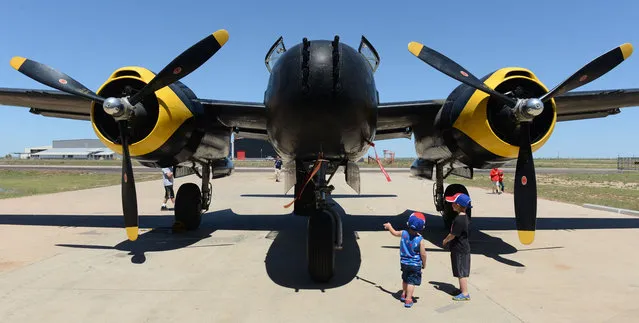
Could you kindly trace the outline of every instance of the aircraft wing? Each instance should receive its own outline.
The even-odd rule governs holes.
[[[587,91],[569,92],[554,98],[557,106],[558,121],[565,121],[605,117],[612,114],[620,113],[620,108],[636,106],[639,106],[639,89],[616,89],[618,90]]]
[[[555,97],[557,109],[558,121],[565,121],[598,118],[620,113],[620,108],[639,106],[639,89],[618,89],[614,90],[583,91],[569,92]],[[411,128],[420,123],[433,124],[438,111],[445,102],[442,98],[438,100],[414,101],[383,103],[379,105],[376,140],[381,140],[399,138],[411,138]]]
[[[207,114],[215,115],[222,124],[233,129],[240,137],[249,138],[267,140],[266,119],[266,109],[263,103],[218,100],[202,99],[197,99],[197,101],[202,104]]]
[[[400,138],[411,138],[412,131],[411,127],[427,119],[432,124],[439,110],[445,102],[445,100],[429,100],[427,101],[411,101],[384,103],[380,104],[378,108],[378,115],[377,128],[375,140],[380,140]]]
[[[16,89],[0,88],[0,105],[28,107],[31,113],[38,114],[49,117],[63,118],[81,120],[90,120],[91,101],[83,98],[55,90],[23,89]],[[222,124],[235,129],[238,133],[246,137],[266,139],[266,115],[264,105],[260,103],[214,100],[196,99],[203,105],[206,114],[216,117]]]
[[[31,113],[38,114],[45,116],[81,120],[90,120],[90,113],[91,101],[77,96],[70,95],[60,91],[54,90],[24,89],[14,89],[0,88],[0,105],[29,107]]]

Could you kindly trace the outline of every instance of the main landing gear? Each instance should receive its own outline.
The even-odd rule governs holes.
[[[202,190],[194,183],[183,183],[178,190],[175,201],[175,221],[173,225],[173,230],[177,231],[194,230],[198,229],[201,223],[202,213],[208,209],[211,202],[212,190],[212,185],[210,181],[211,177],[211,165],[205,164],[202,168],[202,174],[196,171],[196,175],[202,179]]]
[[[336,169],[329,169],[328,162],[321,162],[319,169],[313,178],[304,189],[300,198],[295,203],[294,214],[308,216],[307,237],[307,258],[309,275],[315,282],[327,282],[334,276],[335,262],[335,250],[342,250],[342,224],[340,216],[331,202],[327,201],[334,187],[327,184],[335,173]],[[295,189],[296,195],[300,192],[310,172],[304,167],[302,161],[296,161],[296,167],[298,172]],[[327,171],[331,176],[326,180]]]
[[[468,195],[468,191],[466,187],[460,184],[449,184],[444,191],[444,180],[451,172],[444,174],[442,164],[435,164],[435,182],[433,186],[433,197],[436,210],[440,212],[444,222],[445,230],[450,231],[453,221],[458,214],[459,213],[452,209],[452,204],[445,201],[445,196],[449,196],[458,193],[463,193]],[[470,220],[472,209],[467,209],[466,214]]]

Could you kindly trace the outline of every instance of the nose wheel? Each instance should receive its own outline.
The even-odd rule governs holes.
[[[327,199],[334,187],[328,185],[326,178],[327,169],[328,167],[327,163],[322,162],[320,167],[314,179],[314,186],[305,188],[314,196],[314,203],[310,205],[306,215],[309,215],[307,230],[307,255],[308,271],[312,280],[321,283],[327,282],[333,277],[335,269],[335,252],[342,249],[342,243],[343,239],[341,218],[333,206]]]

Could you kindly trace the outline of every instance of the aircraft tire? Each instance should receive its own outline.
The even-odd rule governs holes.
[[[450,231],[453,222],[458,213],[452,209],[452,203],[444,201],[444,208],[442,212],[442,216],[444,224],[446,231]],[[452,184],[447,186],[444,192],[444,196],[452,195],[458,193],[463,193],[468,195],[468,190],[464,185],[458,184]],[[471,214],[471,209],[467,210],[467,215],[470,220]]]
[[[201,213],[201,191],[197,184],[193,183],[186,183],[181,185],[177,193],[175,201],[175,222],[183,225],[186,230],[194,230],[198,229],[201,223],[202,214]]]
[[[321,209],[308,218],[307,249],[307,258],[309,275],[313,281],[323,283],[327,282],[333,277],[335,264],[335,258],[334,239],[336,227],[334,218],[328,209]]]

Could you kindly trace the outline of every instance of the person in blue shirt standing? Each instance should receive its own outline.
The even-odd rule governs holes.
[[[402,285],[403,291],[400,299],[404,302],[405,307],[410,308],[413,304],[413,295],[415,286],[421,286],[422,271],[425,267],[427,257],[425,247],[425,242],[419,232],[423,230],[425,225],[425,216],[419,212],[413,212],[409,217],[407,224],[409,230],[396,231],[389,222],[384,224],[384,228],[390,232],[393,236],[400,237],[400,263],[402,274]]]

